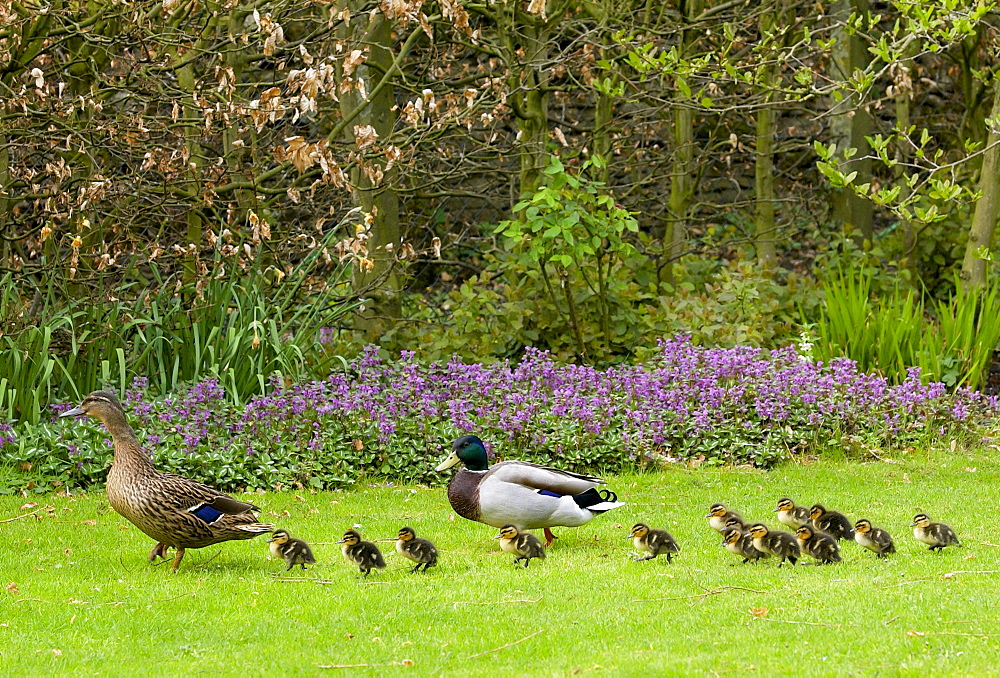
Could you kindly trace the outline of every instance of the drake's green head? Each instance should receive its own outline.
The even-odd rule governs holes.
[[[467,435],[459,438],[453,444],[451,454],[434,469],[439,472],[447,469],[462,461],[468,469],[476,471],[484,471],[488,469],[488,456],[482,441],[476,435]]]

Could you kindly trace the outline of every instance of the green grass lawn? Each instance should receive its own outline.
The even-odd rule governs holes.
[[[145,562],[152,542],[110,509],[102,493],[69,497],[0,498],[0,520],[16,517],[27,500],[56,510],[0,524],[0,650],[0,671],[9,675],[130,674],[272,675],[497,674],[713,675],[988,674],[1000,668],[1000,462],[980,453],[909,454],[895,464],[822,461],[809,465],[787,464],[769,472],[743,469],[675,470],[610,478],[609,486],[630,503],[578,529],[562,528],[547,560],[519,570],[498,548],[494,529],[453,516],[442,488],[380,487],[340,493],[271,494],[252,497],[276,523],[314,544],[318,565],[287,579],[282,562],[268,561],[264,538],[189,551],[178,574]],[[883,562],[853,543],[843,545],[844,563],[828,566],[739,565],[703,517],[710,503],[721,500],[750,518],[775,523],[771,508],[783,494],[805,504],[821,501],[854,519],[866,517],[893,533],[900,553]],[[409,574],[407,564],[391,554],[388,569],[363,580],[342,559],[335,543],[345,529],[358,523],[366,538],[391,538],[404,523],[438,544],[441,565],[426,574]],[[677,561],[632,562],[628,527],[639,520],[670,529],[683,547]],[[919,508],[954,527],[966,547],[932,554],[914,540],[907,524]]]

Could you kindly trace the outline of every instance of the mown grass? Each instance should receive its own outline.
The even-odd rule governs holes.
[[[563,529],[547,560],[518,570],[490,538],[496,530],[453,517],[442,488],[370,487],[355,492],[274,494],[253,497],[274,520],[315,545],[318,565],[288,582],[282,564],[267,560],[264,539],[189,552],[179,573],[145,563],[151,542],[110,509],[102,494],[32,499],[55,507],[54,517],[30,517],[0,524],[0,585],[16,585],[0,594],[0,672],[23,675],[101,674],[334,675],[566,675],[578,672],[611,675],[858,675],[984,675],[1000,667],[1000,526],[997,515],[1000,464],[986,451],[965,453],[910,453],[895,464],[821,460],[809,465],[787,464],[769,472],[745,469],[684,470],[617,476],[609,483],[629,504],[578,529]],[[894,533],[900,553],[883,562],[854,544],[844,544],[845,562],[830,567],[739,565],[703,517],[710,502],[723,500],[749,517],[773,521],[772,507],[786,493],[801,503],[822,501],[854,518],[866,517]],[[368,538],[391,537],[405,523],[438,544],[442,563],[427,574],[410,575],[398,557],[390,556],[388,569],[363,580],[341,558],[334,540],[356,523]],[[627,528],[638,519],[671,529],[684,549],[678,561],[631,562]],[[918,508],[953,525],[966,547],[932,554],[915,541],[906,526]],[[0,520],[18,516],[25,498],[0,498]]]

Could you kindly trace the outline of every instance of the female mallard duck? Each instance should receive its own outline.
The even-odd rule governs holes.
[[[150,561],[167,557],[167,548],[176,548],[172,569],[176,571],[187,549],[195,549],[230,540],[249,539],[274,530],[273,524],[258,522],[252,511],[259,511],[259,507],[235,499],[201,483],[176,475],[157,471],[148,454],[144,452],[116,396],[109,391],[95,391],[87,396],[79,406],[63,413],[62,417],[84,415],[101,420],[114,442],[114,459],[106,481],[106,494],[111,507],[157,543],[150,555]]]
[[[780,568],[787,559],[794,566],[800,556],[800,549],[795,537],[791,534],[783,531],[769,530],[764,524],[758,523],[748,527],[748,533],[753,537],[753,547],[760,551],[771,554],[780,559],[778,564]]]
[[[417,538],[414,530],[409,527],[402,527],[398,533],[396,543],[396,550],[399,555],[417,564],[411,569],[411,573],[420,571],[422,566],[425,572],[430,567],[437,565],[437,550],[433,543],[425,539]]]
[[[549,528],[553,526],[575,527],[587,523],[596,515],[623,505],[612,492],[595,488],[604,482],[595,477],[573,473],[522,461],[506,461],[490,466],[483,442],[475,435],[466,435],[454,441],[451,453],[435,470],[441,472],[463,461],[466,467],[457,472],[448,485],[448,498],[455,512],[464,518],[496,527],[512,524],[520,530],[543,528],[548,547],[556,537]]]
[[[714,529],[720,532],[724,531],[728,522],[734,519],[738,521],[741,529],[745,528],[746,524],[744,520],[738,513],[728,510],[724,504],[720,503],[713,503],[705,517],[709,519],[709,526]]]
[[[819,531],[807,524],[802,524],[795,533],[801,551],[815,559],[818,564],[828,564],[842,561],[837,540],[829,535]]]
[[[665,530],[652,529],[644,523],[637,523],[632,528],[629,535],[633,540],[635,548],[640,551],[645,551],[648,555],[635,557],[632,559],[643,561],[653,559],[662,554],[666,556],[667,562],[671,563],[672,555],[680,552],[680,548],[673,536]]]
[[[523,560],[526,569],[531,559],[536,558],[544,559],[546,556],[544,547],[538,538],[527,532],[521,532],[514,524],[506,524],[500,528],[500,532],[493,538],[500,540],[501,549],[506,552],[515,554],[514,565]]]
[[[815,504],[810,509],[810,514],[812,525],[815,529],[830,535],[836,539],[850,540],[853,539],[853,525],[844,515],[838,512],[827,510],[822,504]]]
[[[772,511],[777,512],[779,522],[786,526],[796,528],[810,521],[810,510],[802,506],[796,506],[790,498],[781,498],[778,502],[777,507]]]
[[[744,533],[740,528],[734,527],[728,527],[724,532],[722,546],[732,553],[743,558],[743,563],[752,562],[756,562],[763,558],[770,557],[770,554],[760,551],[754,547],[753,540],[753,536],[749,533]]]
[[[866,519],[860,519],[855,523],[854,530],[854,536],[857,543],[862,546],[874,552],[880,558],[885,558],[896,551],[891,535],[886,530],[875,527]]]
[[[343,544],[342,551],[345,558],[350,564],[357,565],[363,575],[367,576],[373,568],[384,569],[386,564],[380,551],[374,543],[362,541],[360,533],[353,529],[346,531],[342,539],[337,542]]]
[[[930,551],[940,550],[950,545],[962,546],[952,528],[948,524],[931,522],[926,514],[920,513],[915,516],[910,526],[914,528],[913,533],[916,539],[928,545]]]
[[[290,570],[296,565],[300,565],[304,571],[306,564],[312,564],[316,562],[309,546],[305,541],[291,537],[287,530],[281,529],[275,531],[268,540],[270,553],[273,557],[282,559],[288,566],[286,571]]]

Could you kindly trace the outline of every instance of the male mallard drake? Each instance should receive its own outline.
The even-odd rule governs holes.
[[[744,520],[738,513],[728,510],[724,504],[720,503],[713,503],[705,517],[709,519],[709,526],[722,533],[726,528],[727,522],[734,519],[738,521],[741,529],[745,528],[746,524]]]
[[[548,547],[556,537],[549,528],[553,526],[575,527],[587,523],[596,515],[623,505],[612,491],[595,489],[604,482],[595,477],[565,471],[521,461],[506,461],[490,466],[483,442],[475,435],[466,435],[454,441],[450,455],[435,469],[443,471],[461,462],[467,467],[455,474],[448,486],[448,498],[455,512],[464,518],[496,527],[512,524],[520,530],[543,528]]]
[[[316,562],[309,546],[305,541],[292,538],[287,530],[281,529],[275,531],[267,541],[270,545],[269,549],[272,556],[276,558],[281,558],[288,566],[286,571],[290,570],[296,565],[300,565],[304,571],[306,564],[312,564]]]
[[[801,506],[796,506],[790,498],[781,498],[778,502],[777,507],[772,511],[778,513],[778,520],[783,524],[790,527],[796,528],[810,521],[810,510]]]
[[[795,537],[791,534],[783,531],[769,530],[764,524],[758,523],[748,527],[748,532],[753,539],[753,547],[760,551],[771,554],[780,559],[777,567],[782,566],[787,559],[794,566],[800,556],[800,549]]]
[[[206,485],[174,474],[160,472],[154,466],[148,453],[144,452],[116,396],[108,391],[95,391],[87,396],[79,406],[63,413],[62,417],[84,415],[101,420],[114,442],[114,459],[106,481],[106,494],[111,507],[157,543],[150,555],[150,561],[167,557],[167,548],[176,548],[172,569],[177,569],[187,549],[195,549],[230,540],[249,539],[274,530],[273,524],[259,523],[252,512],[261,510],[252,504],[237,500]]]
[[[810,516],[813,527],[820,531],[830,535],[836,539],[851,540],[853,537],[853,525],[844,515],[838,512],[827,510],[822,504],[814,504],[810,509]]]
[[[374,543],[362,541],[360,533],[353,529],[346,531],[342,539],[337,542],[343,544],[342,553],[348,562],[359,567],[361,573],[367,576],[373,568],[384,569],[386,564],[380,551]]]
[[[526,569],[531,559],[536,558],[544,559],[546,556],[544,547],[538,538],[527,532],[521,532],[514,524],[506,524],[500,528],[500,532],[493,538],[500,540],[501,549],[506,552],[515,554],[514,565],[523,560]]]
[[[410,573],[420,571],[422,566],[425,572],[430,567],[437,565],[437,549],[429,540],[417,538],[414,530],[409,527],[403,527],[398,532],[396,544],[396,550],[399,555],[416,563]]]
[[[931,522],[926,514],[920,513],[915,516],[910,526],[914,528],[913,533],[915,538],[924,543],[929,545],[929,550],[940,550],[950,545],[962,546],[952,528],[948,524]]]
[[[629,535],[633,540],[635,548],[640,551],[645,551],[648,555],[634,557],[634,560],[644,561],[653,559],[662,554],[666,556],[667,562],[671,562],[672,554],[679,553],[680,548],[673,536],[665,530],[653,529],[643,523],[637,523],[632,528]]]
[[[760,551],[754,547],[752,534],[744,533],[739,527],[728,527],[723,534],[724,538],[722,544],[727,550],[743,558],[743,563],[751,562],[756,562],[763,558],[770,557],[770,554]]]
[[[815,559],[818,564],[828,564],[842,561],[837,540],[829,535],[819,531],[807,524],[802,524],[795,533],[801,551]]]
[[[855,523],[854,530],[854,538],[858,544],[874,552],[880,558],[886,558],[888,554],[896,553],[896,550],[891,536],[886,530],[875,527],[866,519],[860,519]]]

